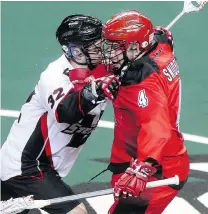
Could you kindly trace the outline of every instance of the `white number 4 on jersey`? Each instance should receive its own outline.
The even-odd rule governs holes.
[[[138,105],[143,108],[147,106],[148,106],[148,99],[146,95],[145,90],[144,89],[140,91],[138,95]]]

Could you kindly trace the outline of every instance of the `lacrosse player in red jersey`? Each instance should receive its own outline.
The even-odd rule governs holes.
[[[178,193],[187,181],[189,170],[189,160],[184,142],[183,136],[179,129],[179,123],[181,99],[181,83],[179,71],[173,51],[173,39],[170,32],[160,27],[154,28],[151,21],[143,14],[134,10],[128,10],[115,15],[103,26],[104,48],[104,53],[107,67],[110,61],[114,73],[120,76],[121,80],[121,85],[117,96],[114,102],[115,125],[114,136],[110,161],[109,168],[113,172],[111,183],[114,188],[114,195],[115,201],[108,212],[111,214],[161,214],[166,207]],[[176,186],[166,186],[150,189],[146,189],[146,185],[148,181],[172,177],[177,174],[179,176],[180,184]]]

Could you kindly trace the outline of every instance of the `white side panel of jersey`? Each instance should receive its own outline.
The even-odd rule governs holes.
[[[18,124],[18,120],[15,120],[6,141],[3,145],[1,149],[1,159],[2,157],[1,164],[1,178],[2,180],[6,180],[11,177],[22,174],[21,173],[21,155],[24,148],[26,144],[34,130],[36,126],[38,121],[42,115],[45,111],[45,109],[39,105],[38,101],[34,95],[33,97],[29,103],[24,104],[22,108],[21,109],[21,119],[19,123]]]
[[[62,84],[66,92],[73,86],[72,86],[69,80],[67,84],[67,76],[63,74],[64,69],[72,67],[66,59],[63,54],[61,57],[49,65],[47,69],[42,73],[39,83],[41,83],[41,86],[37,85],[35,89],[35,93],[30,101],[30,102],[24,104],[21,109],[21,118],[19,124],[17,119],[15,120],[6,141],[3,145],[1,149],[1,179],[6,180],[14,176],[21,174],[21,160],[22,152],[25,146],[32,134],[40,118],[45,112],[49,111],[51,118],[50,117],[51,123],[48,128],[50,131],[50,125],[55,122],[54,111],[49,109],[47,102],[47,96],[50,92],[52,90],[56,88],[58,84]],[[58,130],[62,129],[58,125]]]

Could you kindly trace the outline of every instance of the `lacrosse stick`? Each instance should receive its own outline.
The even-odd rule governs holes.
[[[197,12],[203,9],[206,3],[208,3],[208,1],[195,1],[195,5],[191,2],[193,1],[184,1],[184,6],[182,11],[171,21],[167,27],[164,28],[167,30],[169,30],[182,16],[186,13]],[[144,55],[145,55],[147,51],[145,51],[138,57],[140,58]]]
[[[32,195],[30,196],[19,198],[12,199],[12,198],[7,201],[1,201],[0,213],[5,214],[15,214],[21,212],[26,209],[42,208],[43,207],[50,205],[58,204],[61,203],[71,201],[92,197],[105,195],[113,193],[113,189],[111,188],[109,189],[91,192],[84,193],[70,196],[68,196],[57,198],[45,200],[34,200]],[[178,185],[179,183],[179,178],[176,174],[176,176],[167,179],[149,182],[148,182],[146,186],[147,188],[151,188],[168,185]]]
[[[177,15],[166,28],[168,30],[181,18],[184,14],[193,12],[197,12],[203,9],[206,3],[208,3],[208,1],[196,1],[194,5],[192,2],[193,1],[184,1],[184,5],[183,9],[180,14]]]

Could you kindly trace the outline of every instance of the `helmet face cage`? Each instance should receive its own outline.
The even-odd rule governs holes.
[[[120,73],[122,69],[129,61],[126,54],[126,42],[124,41],[113,41],[105,39],[103,42],[102,47],[102,49],[103,61],[107,70],[108,71],[112,71],[116,74],[120,74]]]

